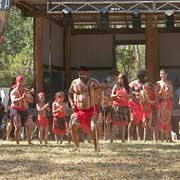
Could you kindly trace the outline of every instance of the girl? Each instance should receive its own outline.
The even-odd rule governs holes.
[[[146,141],[147,129],[152,129],[153,133],[153,139],[155,143],[156,141],[155,127],[156,125],[156,104],[157,100],[155,90],[153,85],[151,84],[153,83],[146,83],[144,86],[144,88],[141,92],[142,98],[141,103],[143,107],[144,114],[143,121],[144,129],[144,133],[143,138],[144,142]]]
[[[48,119],[46,115],[46,111],[50,111],[49,103],[45,104],[45,94],[43,92],[39,92],[41,93],[38,93],[38,102],[36,106],[38,113],[37,121],[37,125],[39,130],[39,138],[40,144],[42,144],[43,136],[43,131],[44,133],[44,140],[46,145],[48,142]]]
[[[112,143],[113,139],[115,127],[121,127],[121,139],[123,143],[125,140],[125,131],[130,119],[129,116],[128,100],[129,88],[128,81],[126,76],[122,74],[119,74],[117,82],[113,87],[111,97],[113,98],[112,115],[112,137],[111,141]]]
[[[160,132],[160,137],[163,142],[164,137],[166,140],[166,141],[170,140],[171,142],[171,135],[170,137],[171,131],[171,121],[172,103],[172,94],[173,96],[172,83],[168,80],[167,79],[167,72],[163,69],[161,70],[160,71],[160,76],[161,80],[157,82],[156,83],[156,89],[158,97],[158,104],[157,123],[157,127]]]
[[[65,98],[64,92],[57,92],[55,96],[55,99],[52,105],[53,119],[53,126],[52,131],[55,135],[55,139],[58,144],[59,140],[59,136],[60,138],[60,143],[62,143],[63,138],[66,132],[66,126],[67,128],[65,116],[66,116],[66,107],[64,102],[64,98]]]

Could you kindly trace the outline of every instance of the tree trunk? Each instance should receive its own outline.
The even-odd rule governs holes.
[[[132,46],[134,47],[135,54],[136,56],[137,63],[137,67],[139,70],[142,66],[142,62],[140,54],[139,46],[137,45]]]

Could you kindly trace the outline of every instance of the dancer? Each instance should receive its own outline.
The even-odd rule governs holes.
[[[62,92],[57,92],[55,96],[55,99],[52,105],[53,119],[53,124],[52,131],[55,135],[55,139],[57,143],[59,143],[59,139],[61,144],[62,144],[63,138],[67,131],[66,116],[66,106],[64,102],[64,98],[65,98],[64,92],[60,91]]]
[[[16,84],[15,88],[11,91],[10,97],[11,99],[10,116],[13,120],[13,124],[15,128],[15,132],[14,133],[17,145],[18,143],[19,145],[19,133],[21,126],[25,126],[27,131],[27,139],[29,144],[32,144],[31,141],[32,132],[33,124],[32,120],[29,118],[28,117],[27,111],[28,107],[28,103],[32,103],[33,102],[33,98],[29,90],[24,87],[24,79],[22,76],[18,76],[16,79]]]
[[[157,127],[160,132],[160,138],[162,142],[165,139],[167,142],[168,140],[171,141],[171,121],[172,103],[172,96],[173,92],[172,87],[172,83],[167,79],[168,73],[163,69],[161,69],[160,72],[160,76],[161,80],[156,82],[156,89],[158,97],[158,105],[157,122]]]
[[[39,130],[39,138],[40,144],[42,144],[43,138],[43,133],[44,135],[44,141],[46,145],[48,142],[48,119],[46,115],[47,111],[50,112],[50,110],[49,103],[45,103],[45,94],[43,92],[39,92],[41,93],[38,93],[38,102],[36,106],[38,113],[37,122],[37,126]]]
[[[91,77],[90,77],[88,69],[85,67],[81,67],[79,73],[78,71],[79,78],[73,80],[70,86],[68,96],[69,101],[73,110],[73,113],[71,117],[71,128],[72,136],[75,146],[74,150],[72,151],[79,151],[79,136],[78,131],[80,127],[86,135],[87,134],[91,133],[94,144],[95,151],[99,151],[98,143],[97,140],[98,140],[97,133],[97,121],[99,110],[99,102],[100,104],[99,98],[102,98],[101,93],[96,93],[98,89],[99,85],[99,82],[95,79]]]
[[[112,90],[112,92],[111,97],[113,98],[112,115],[112,132],[111,143],[113,140],[115,131],[115,127],[121,127],[121,141],[124,142],[125,142],[125,135],[126,127],[127,127],[130,120],[128,103],[129,89],[129,85],[127,77],[123,74],[119,74],[117,81]]]
[[[129,84],[131,97],[130,106],[131,106],[130,109],[133,110],[132,108],[134,107],[138,108],[136,110],[143,108],[139,106],[142,106],[138,103],[140,103],[140,91],[143,90],[143,85],[146,83],[147,79],[147,75],[146,70],[142,69],[140,69],[139,71],[138,69],[137,75],[137,79],[133,81]],[[131,139],[132,134],[131,136],[132,125],[133,126],[135,121],[133,121],[133,116],[131,116],[131,121],[129,122],[128,129],[128,141],[131,141],[132,137]],[[142,124],[142,120],[137,122],[139,123],[137,124],[136,125],[136,129],[137,135],[138,140],[141,140],[140,129],[142,127],[141,122]],[[133,114],[131,110],[131,115],[133,115]],[[138,116],[138,118],[142,117],[140,116],[142,115]],[[134,104],[133,102],[134,100]]]

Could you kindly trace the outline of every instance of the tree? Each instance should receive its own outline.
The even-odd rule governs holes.
[[[143,45],[118,45],[116,48],[116,54],[117,66],[117,70],[121,73],[127,74],[125,75],[128,76],[129,80],[132,80],[136,78],[136,75],[137,69],[144,68],[145,62],[145,46]]]
[[[20,10],[14,8],[10,10],[10,11],[5,30],[4,39],[3,44],[1,44],[0,49],[0,60],[1,64],[0,69],[0,86],[9,86],[13,77],[18,75],[21,74],[25,77],[27,85],[30,85],[33,80],[33,18],[25,18],[21,17],[21,13]]]

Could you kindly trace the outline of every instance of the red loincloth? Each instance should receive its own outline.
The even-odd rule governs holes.
[[[77,111],[75,113],[79,121],[80,125],[80,126],[82,129],[84,133],[89,133],[91,129],[91,119],[95,113],[99,113],[99,107],[97,106],[96,105],[94,110],[94,107],[92,107],[88,109],[78,109],[77,107]]]

